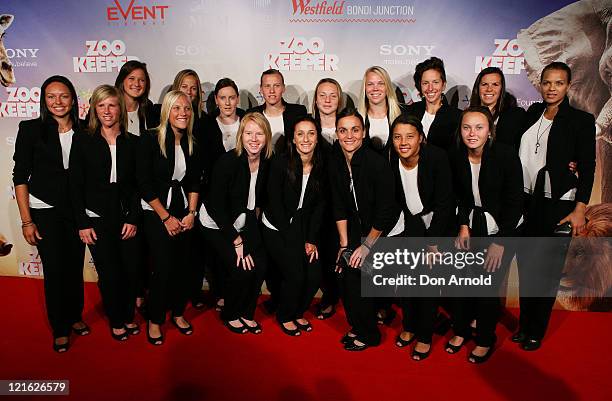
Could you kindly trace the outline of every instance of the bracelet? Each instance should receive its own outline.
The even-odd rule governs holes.
[[[367,251],[371,251],[371,245],[369,245],[365,242],[361,244],[363,245],[361,246],[363,246],[369,250]]]
[[[169,215],[161,220],[162,222],[163,223],[164,223],[170,219],[172,217],[171,214],[167,214]]]
[[[34,224],[32,220],[30,220],[28,221],[22,222],[22,223],[21,227],[23,228]]]
[[[239,242],[238,244],[234,244],[234,248],[237,248],[243,245],[243,241]]]
[[[196,210],[189,210],[188,213],[194,215],[192,216],[196,216],[198,215],[198,211]]]

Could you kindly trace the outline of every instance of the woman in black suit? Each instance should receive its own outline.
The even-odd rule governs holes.
[[[200,217],[205,238],[216,252],[226,270],[224,294],[226,302],[220,315],[227,328],[233,332],[241,334],[248,332],[258,334],[262,332],[262,328],[254,319],[255,310],[266,268],[266,253],[262,243],[258,222],[260,208],[264,205],[268,160],[272,155],[271,132],[269,123],[261,113],[255,112],[246,114],[241,121],[238,130],[235,149],[221,156],[214,167],[209,191],[200,209]]]
[[[161,327],[165,320],[168,308],[172,313],[172,322],[182,334],[189,335],[193,333],[192,327],[183,316],[188,296],[189,280],[188,268],[191,237],[191,233],[197,213],[197,208],[200,186],[201,164],[199,158],[199,149],[192,133],[194,115],[190,99],[181,91],[170,91],[164,98],[161,111],[161,122],[158,128],[142,136],[138,153],[137,174],[144,212],[144,232],[153,261],[153,269],[150,286],[148,307],[149,321],[147,334],[149,342],[154,345],[162,345],[164,340]]]
[[[395,204],[393,176],[388,161],[364,144],[365,133],[362,116],[355,109],[345,109],[337,116],[337,133],[339,146],[334,148],[328,169],[332,194],[334,216],[338,230],[340,245],[337,262],[348,249],[353,250],[346,267],[340,268],[342,276],[343,299],[350,330],[342,339],[345,349],[351,351],[360,351],[380,343],[380,333],[377,326],[375,299],[361,296],[361,273],[359,268],[369,253],[370,249],[379,237],[389,232],[400,215],[400,208]],[[361,237],[365,237],[365,242],[361,242]]]
[[[321,134],[315,120],[308,115],[297,119],[294,130],[293,139],[287,154],[275,156],[271,163],[267,186],[267,200],[262,217],[264,242],[271,258],[278,267],[280,272],[279,293],[279,301],[276,316],[284,333],[293,336],[300,335],[300,330],[308,332],[312,330],[311,324],[304,316],[318,288],[321,277],[321,269],[318,249],[323,212],[325,208],[325,178],[324,157],[319,144]]]
[[[456,354],[468,339],[471,333],[470,320],[475,317],[478,323],[476,330],[475,347],[467,359],[473,363],[484,363],[493,352],[496,340],[495,330],[501,306],[498,292],[514,254],[513,245],[504,238],[515,236],[522,214],[522,177],[520,161],[513,147],[496,142],[493,118],[488,108],[483,106],[474,106],[464,110],[460,123],[461,142],[457,151],[451,153],[451,168],[454,173],[454,188],[457,199],[459,231],[454,245],[459,251],[487,252],[481,264],[476,257],[476,263],[464,267],[465,276],[491,275],[491,283],[479,297],[467,298],[465,294],[471,294],[477,289],[465,286],[460,288],[460,297],[453,299],[452,312],[454,335],[446,345],[446,352]]]
[[[423,100],[412,104],[407,107],[407,113],[414,116],[422,122],[423,127],[428,144],[434,145],[446,150],[450,150],[454,143],[455,135],[459,121],[461,111],[453,106],[449,105],[443,93],[446,87],[446,75],[443,61],[436,57],[432,57],[416,65],[414,76],[415,86],[419,92]]]
[[[51,76],[41,86],[40,118],[20,122],[15,147],[13,177],[17,202],[22,223],[23,236],[30,245],[37,247],[44,267],[45,304],[54,339],[53,347],[56,352],[66,352],[69,347],[69,336],[71,331],[84,335],[89,333],[89,327],[82,321],[83,299],[83,278],[84,246],[79,240],[68,193],[68,168],[73,134],[81,130],[79,119],[77,94],[71,82],[63,76]]]
[[[504,143],[518,149],[524,128],[526,114],[524,109],[517,106],[516,99],[511,94],[506,91],[506,82],[502,70],[497,67],[487,67],[480,72],[475,80],[470,100],[470,106],[483,106],[488,107],[493,117],[495,124],[495,140],[499,143]]]
[[[544,102],[532,104],[527,113],[527,128],[521,138],[519,153],[523,169],[525,200],[525,216],[524,235],[531,237],[545,237],[535,246],[519,250],[517,257],[520,286],[520,316],[519,328],[511,340],[520,344],[523,350],[530,351],[538,349],[545,334],[557,293],[569,238],[550,241],[557,227],[569,222],[572,236],[580,235],[585,225],[585,210],[591,196],[595,167],[595,125],[593,115],[570,106],[567,95],[571,82],[571,70],[565,63],[554,62],[544,68],[541,75],[540,90]],[[559,252],[559,241],[563,244],[563,251]]]
[[[379,66],[372,66],[365,71],[362,81],[360,96],[358,103],[358,111],[365,118],[364,127],[366,136],[369,146],[380,154],[387,153],[391,145],[390,134],[390,126],[395,119],[403,113],[403,109],[398,100],[389,75],[385,69]]]
[[[432,145],[427,144],[420,121],[414,117],[402,115],[394,121],[391,128],[393,145],[390,159],[395,179],[396,200],[404,212],[400,217],[403,221],[403,236],[420,238],[427,237],[443,237],[447,232],[454,213],[454,199],[452,189],[452,176],[446,152]],[[417,339],[412,356],[413,360],[423,360],[430,354],[435,314],[438,304],[437,293],[420,291],[417,297],[403,298],[400,301],[403,313],[403,330],[396,340],[396,345],[401,348],[409,345]],[[427,252],[439,253],[438,244],[428,243]],[[429,268],[424,267],[424,274],[430,274]]]
[[[115,87],[104,85],[95,88],[90,101],[89,131],[77,133],[74,137],[69,171],[70,191],[80,237],[83,243],[88,245],[92,254],[98,275],[98,282],[106,314],[110,323],[112,337],[121,342],[128,338],[128,333],[134,335],[139,333],[139,327],[134,321],[134,314],[136,295],[136,262],[133,258],[138,255],[133,238],[136,234],[138,221],[141,213],[135,175],[137,137],[125,131],[126,113],[121,94]]]
[[[217,108],[203,119],[203,136],[201,142],[203,150],[203,176],[208,179],[211,177],[213,167],[220,156],[236,147],[236,139],[241,117],[245,114],[244,110],[237,107],[240,101],[238,88],[234,81],[228,78],[222,78],[216,84],[214,91],[214,99]],[[216,300],[216,310],[221,311],[224,305],[225,268],[213,250],[205,254],[206,263],[212,272],[209,280],[211,291]],[[202,198],[207,198],[209,183],[205,178],[201,193]]]

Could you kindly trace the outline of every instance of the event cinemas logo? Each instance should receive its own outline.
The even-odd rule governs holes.
[[[279,41],[279,48],[277,52],[270,52],[265,56],[264,67],[266,69],[272,68],[284,71],[335,71],[339,70],[338,66],[339,58],[336,54],[329,54],[324,52],[325,48],[325,44],[322,38],[318,37],[314,37],[309,39],[301,37],[291,37]]]
[[[325,1],[321,1],[313,4],[312,0],[292,0],[293,10],[293,15],[299,14],[300,15],[343,15],[344,11],[344,7],[345,1],[334,1],[333,3]]]
[[[119,0],[114,0],[112,5],[107,8],[106,17],[109,22],[113,23],[118,22],[123,22],[125,26],[129,23],[146,25],[148,24],[165,23],[167,12],[170,6],[154,4],[150,6],[140,5],[135,5],[135,0],[131,0],[127,5],[124,1],[123,6]]]
[[[525,61],[522,50],[519,45],[517,39],[495,39],[494,42],[496,48],[492,56],[477,56],[475,63],[475,72],[478,73],[488,67],[497,67],[501,69],[504,74],[519,75],[525,68]]]
[[[7,100],[3,102],[0,102],[0,117],[21,118],[35,118],[39,116],[40,106],[40,99],[41,91],[39,87],[34,87],[30,88],[26,87],[8,87],[4,89],[7,91]]]
[[[85,44],[87,51],[85,57],[73,57],[73,64],[74,72],[82,72],[87,73],[119,71],[123,64],[130,60],[139,60],[134,56],[126,56],[126,46],[124,42],[120,40],[115,40],[111,42],[104,40],[87,40]]]

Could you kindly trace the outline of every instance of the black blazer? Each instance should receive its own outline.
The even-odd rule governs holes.
[[[518,152],[520,144],[520,140],[525,129],[526,113],[523,108],[517,106],[513,107],[510,107],[501,112],[498,117],[498,121],[495,130],[495,141],[499,143],[503,143],[513,147]]]
[[[369,134],[370,126],[369,116],[367,114],[364,116],[364,129],[365,129],[367,145],[375,151],[380,154],[386,157],[392,145],[393,141],[391,130],[391,126],[393,122],[388,115],[389,131],[389,135],[385,144],[372,140]],[[407,114],[407,105],[399,103],[399,106],[401,111],[400,115],[404,115]]]
[[[432,221],[425,234],[430,237],[441,237],[447,234],[454,215],[454,196],[452,188],[453,183],[451,170],[446,152],[430,144],[422,144],[419,155],[417,179],[417,188],[423,207],[422,215],[433,212]],[[399,159],[396,153],[392,151],[391,164],[395,179],[395,187],[396,201],[403,211],[406,218],[412,215],[406,204],[406,195],[403,188],[400,172]]]
[[[38,118],[20,122],[15,145],[14,155],[13,182],[15,186],[24,184],[28,186],[29,193],[51,206],[68,208],[70,204],[68,192],[68,172],[64,169],[61,145],[58,132],[58,123],[52,118],[45,122]],[[72,127],[75,134],[81,131],[81,123],[79,122]]]
[[[567,96],[560,105],[549,132],[546,159],[546,167],[550,176],[552,199],[558,199],[572,188],[577,188],[575,202],[589,203],[594,180],[595,164],[595,120],[593,115],[570,106]],[[538,121],[545,109],[545,103],[536,103],[531,105],[527,112],[526,124],[523,133]],[[577,163],[578,177],[568,169],[568,164],[573,161]]]
[[[401,211],[394,198],[395,191],[393,175],[388,161],[364,144],[353,155],[351,162],[351,168],[358,207],[356,211],[353,196],[350,190],[350,176],[347,164],[343,153],[339,146],[334,146],[328,167],[335,221],[348,220],[348,234],[349,246],[359,246],[362,237],[367,236],[372,228],[382,231],[384,235],[390,231],[397,221]]]
[[[118,209],[116,205],[112,206],[111,202],[115,201],[112,186],[109,181],[111,170],[111,154],[107,141],[99,134],[92,135],[81,131],[73,137],[69,174],[71,198],[78,228],[84,229],[93,227],[84,209],[88,209],[103,218],[110,217],[111,211]],[[121,133],[116,139],[116,161],[117,183],[120,200],[121,221],[136,225],[140,214],[140,200],[138,194],[135,172],[136,166],[136,154],[139,138],[131,133]]]
[[[287,103],[284,99],[280,99],[285,108],[283,114],[284,132],[284,136],[278,139],[274,147],[275,153],[284,153],[287,151],[286,146],[289,144],[293,137],[293,130],[295,122],[298,118],[307,114],[307,110],[305,106],[298,104]],[[265,102],[264,104],[256,106],[248,110],[248,112],[259,112],[263,114],[265,109]]]
[[[457,129],[460,122],[461,114],[461,110],[448,104],[445,96],[442,96],[442,105],[437,112],[429,130],[427,137],[427,143],[437,146],[447,151],[456,146]],[[420,122],[425,114],[426,106],[425,100],[422,100],[407,106],[407,114],[416,117]]]
[[[160,150],[156,130],[148,131],[140,137],[137,155],[137,170],[136,174],[141,198],[146,202],[150,202],[155,199],[159,199],[165,207],[168,192],[172,184],[175,160],[174,135],[172,129],[168,124],[165,144],[167,157],[163,156]],[[186,173],[180,184],[186,194],[191,193],[199,193],[201,170],[200,152],[197,142],[193,145],[193,152],[190,156],[187,136],[183,134],[180,145],[184,153],[186,164]]]
[[[233,241],[239,234],[233,226],[234,222],[241,213],[248,213],[247,230],[241,236],[244,243],[245,255],[262,244],[257,230],[253,228],[251,217],[247,210],[249,188],[251,175],[245,150],[239,157],[233,149],[222,155],[214,166],[208,196],[204,203],[208,212],[228,241]],[[256,199],[256,208],[262,208],[265,204],[266,181],[268,176],[269,161],[261,156],[255,189]]]
[[[285,231],[299,219],[301,222],[304,241],[317,245],[320,238],[320,230],[325,206],[325,182],[324,175],[325,167],[321,165],[311,171],[305,190],[302,208],[297,210],[301,193],[303,176],[301,158],[297,158],[295,181],[290,180],[287,168],[289,161],[285,155],[275,155],[271,161],[267,184],[267,202],[264,209],[266,217],[281,233]]]
[[[507,145],[498,143],[494,143],[489,147],[490,142],[486,142],[482,156],[478,184],[483,210],[492,215],[499,228],[498,236],[512,236],[516,231],[516,227],[522,215],[523,187],[522,167],[516,151]],[[454,174],[454,190],[457,198],[458,210],[458,224],[463,225],[469,225],[469,213],[475,206],[472,188],[472,178],[470,164],[466,147],[462,145],[456,150],[450,153],[450,160],[451,168]]]
[[[140,133],[144,133],[145,131],[153,129],[158,127],[160,122],[161,104],[153,104],[151,100],[147,99],[146,105],[144,111],[145,120],[141,119],[141,113],[139,113],[139,119]]]

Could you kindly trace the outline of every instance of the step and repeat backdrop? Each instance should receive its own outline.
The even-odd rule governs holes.
[[[229,76],[238,83],[243,109],[263,101],[258,89],[260,72],[271,67],[282,70],[287,85],[286,100],[311,106],[314,86],[322,77],[332,77],[339,81],[349,97],[356,102],[364,70],[371,65],[383,65],[403,94],[406,104],[419,99],[412,77],[417,63],[433,55],[445,60],[448,81],[446,97],[460,108],[467,106],[473,82],[478,72],[489,66],[498,66],[505,72],[509,90],[524,109],[540,99],[536,87],[542,67],[555,60],[567,62],[575,74],[570,96],[572,104],[593,114],[597,117],[598,172],[592,198],[591,215],[603,216],[603,224],[611,222],[612,182],[611,100],[612,78],[612,0],[553,1],[427,0],[335,0],[91,0],[2,0],[0,7],[0,252],[0,275],[41,276],[42,266],[37,251],[23,240],[11,176],[15,138],[19,121],[39,117],[40,86],[47,76],[58,74],[65,75],[75,84],[79,97],[81,116],[86,116],[90,94],[98,84],[113,83],[122,64],[131,59],[146,61],[152,81],[151,100],[158,103],[178,71],[185,68],[196,69],[202,80],[205,99],[218,79]],[[88,280],[96,280],[95,269],[88,254],[84,273]],[[598,263],[603,266],[601,273],[610,275],[607,263]],[[585,309],[589,304],[572,306]]]

